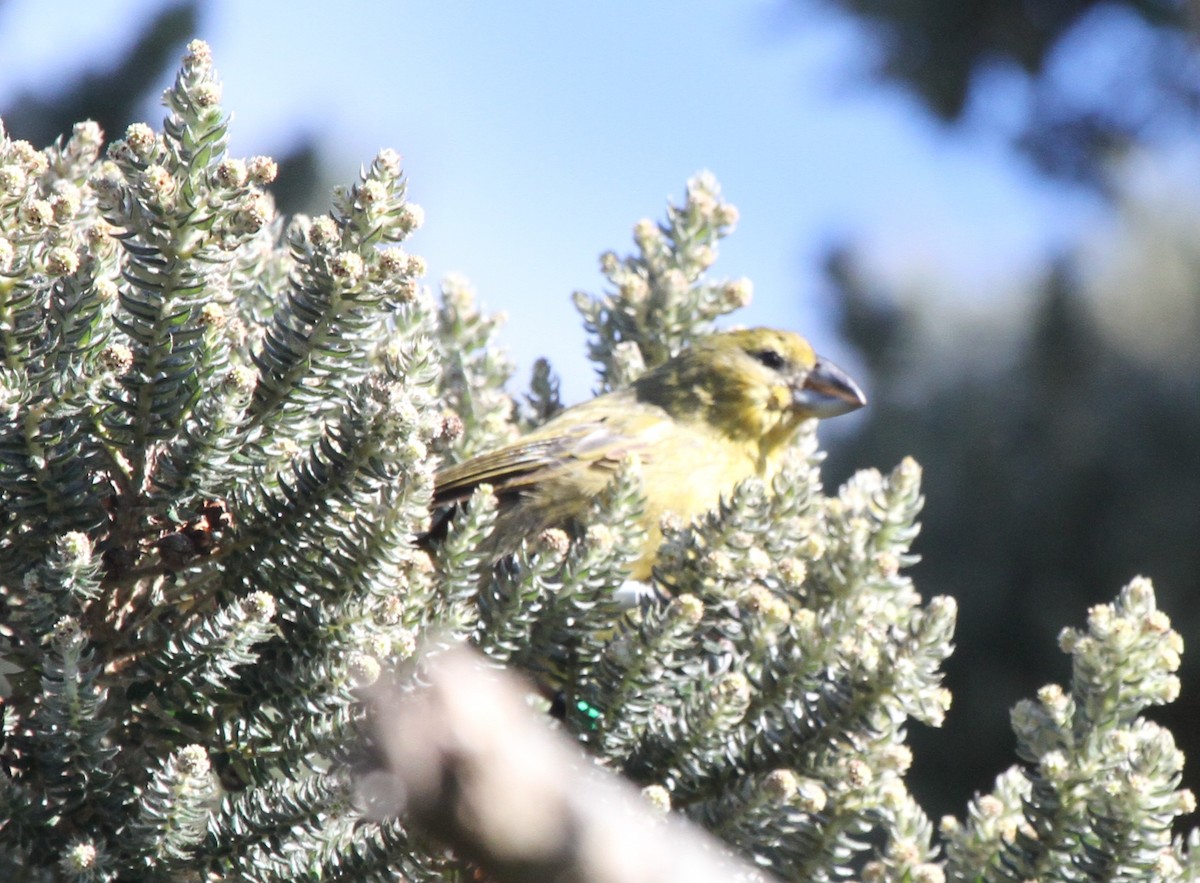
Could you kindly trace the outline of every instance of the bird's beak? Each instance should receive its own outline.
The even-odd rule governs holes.
[[[827,418],[847,413],[866,405],[866,397],[857,384],[841,369],[826,359],[818,357],[814,366],[808,373],[803,383],[793,394],[793,405],[816,418]]]

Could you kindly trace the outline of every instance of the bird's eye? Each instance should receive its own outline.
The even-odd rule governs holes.
[[[786,360],[781,354],[771,348],[750,353],[750,355],[766,367],[773,370],[781,370],[786,364]]]

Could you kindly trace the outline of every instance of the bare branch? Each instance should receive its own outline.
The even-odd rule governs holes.
[[[765,880],[761,872],[732,858],[723,844],[682,820],[657,813],[632,785],[599,768],[549,726],[549,718],[530,711],[524,698],[526,693],[512,677],[488,668],[470,651],[454,649],[431,664],[428,686],[404,697],[384,697],[379,709],[380,735],[389,761],[392,806],[504,882],[650,883]]]

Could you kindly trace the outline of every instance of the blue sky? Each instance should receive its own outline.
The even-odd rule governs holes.
[[[781,0],[570,3],[537,1],[508,4],[461,0],[317,3],[216,1],[207,5],[199,34],[211,43],[233,123],[233,154],[282,153],[297,136],[314,135],[332,162],[333,181],[347,181],[384,146],[404,155],[412,198],[426,208],[426,224],[410,246],[429,261],[432,280],[452,270],[469,276],[486,307],[510,314],[502,340],[520,363],[515,389],[524,389],[531,359],[547,354],[563,377],[567,401],[586,397],[592,383],[570,291],[599,289],[597,255],[604,249],[628,250],[632,225],[641,217],[660,217],[667,197],[681,198],[685,180],[701,168],[713,171],[742,215],[738,231],[726,241],[713,273],[753,280],[756,300],[735,321],[791,327],[807,333],[819,349],[854,362],[834,338],[820,272],[821,251],[840,236],[857,241],[877,269],[902,280],[944,280],[965,303],[1011,287],[1049,251],[1095,221],[1095,207],[1083,198],[1039,181],[1005,150],[1001,133],[1024,98],[1018,76],[999,76],[971,125],[953,131],[937,126],[903,93],[866,82],[872,46],[857,29],[817,4]],[[23,88],[43,89],[105,57],[131,38],[129,25],[160,2],[124,0],[46,4],[40,0],[11,0],[0,9],[0,106]],[[162,111],[152,104],[145,115],[157,127]]]

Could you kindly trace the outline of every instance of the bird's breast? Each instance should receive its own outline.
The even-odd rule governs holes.
[[[761,473],[763,465],[757,446],[740,445],[724,439],[716,441],[699,433],[680,433],[676,431],[671,448],[655,455],[654,460],[642,463],[642,478],[647,506],[645,521],[648,533],[646,548],[650,560],[638,563],[648,572],[655,552],[662,539],[660,525],[665,516],[672,515],[686,523],[716,507],[723,496],[728,496],[739,482]]]

